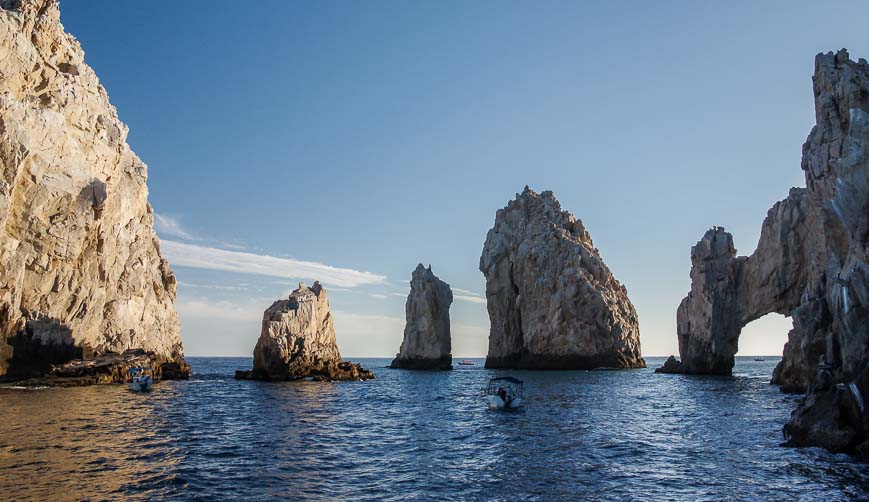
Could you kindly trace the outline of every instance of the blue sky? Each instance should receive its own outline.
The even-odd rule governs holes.
[[[626,287],[638,312],[645,355],[676,353],[675,309],[689,288],[690,247],[714,224],[732,231],[740,255],[754,251],[765,212],[793,186],[805,186],[800,164],[801,145],[814,123],[811,78],[815,53],[847,47],[853,58],[869,56],[869,1],[840,2],[828,9],[815,2],[385,2],[189,1],[172,3],[62,0],[62,23],[77,37],[130,132],[129,144],[149,166],[150,200],[158,215],[157,229],[180,283],[177,303],[188,355],[249,355],[258,335],[261,312],[300,280],[322,279],[329,293],[343,356],[391,356],[400,345],[409,275],[419,261],[429,265],[458,295],[451,310],[454,356],[485,355],[488,329],[478,257],[496,211],[525,186],[553,190],[565,208],[583,220],[611,270]],[[770,315],[746,327],[739,354],[780,354],[790,321]]]

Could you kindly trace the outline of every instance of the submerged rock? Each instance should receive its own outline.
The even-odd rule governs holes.
[[[451,343],[449,310],[453,297],[450,286],[434,275],[430,267],[426,268],[420,263],[412,274],[411,289],[406,302],[406,323],[403,340],[399,352],[391,364],[392,368],[428,370],[447,370],[452,369]]]
[[[869,390],[869,260],[869,63],[851,61],[846,50],[817,55],[813,80],[817,123],[803,146],[802,168],[805,172],[806,188],[792,188],[787,199],[779,202],[770,210],[764,222],[757,250],[749,257],[736,257],[730,235],[720,228],[711,229],[692,250],[691,291],[679,307],[677,317],[681,371],[692,373],[730,374],[740,332],[747,323],[771,311],[791,316],[794,324],[772,380],[785,391],[808,392],[784,429],[792,445],[821,445],[836,451],[864,453],[869,429],[869,420],[862,404]]]
[[[523,192],[497,212],[494,226],[488,233],[480,261],[480,269],[486,278],[487,306],[491,324],[486,368],[564,369],[621,368],[646,367],[641,355],[637,314],[628,297],[626,289],[613,276],[601,258],[582,222],[563,210],[551,191],[537,194],[526,186]]]
[[[182,374],[186,372],[175,305],[176,278],[161,255],[159,243],[153,229],[153,212],[147,200],[147,168],[126,143],[127,131],[93,70],[84,61],[84,54],[77,40],[63,30],[57,1],[53,0],[0,1],[0,244],[0,377],[19,378],[46,374],[52,367],[74,359],[88,358],[135,349],[150,351],[159,362],[175,362]]]
[[[254,350],[254,370],[236,372],[236,378],[262,380],[294,380],[306,378],[317,380],[360,380],[371,379],[375,375],[357,364],[342,361],[336,340],[332,317],[326,292],[318,281],[309,289],[303,282],[290,295],[288,299],[275,301],[263,314],[262,331]]]

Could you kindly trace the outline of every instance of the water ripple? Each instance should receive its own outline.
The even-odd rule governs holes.
[[[0,421],[5,427],[0,442],[0,492],[8,499],[74,500],[100,498],[150,499],[509,500],[547,500],[562,499],[623,500],[676,499],[707,500],[806,499],[833,500],[866,498],[869,481],[866,464],[816,449],[781,449],[781,427],[798,397],[784,395],[767,383],[776,361],[739,360],[734,378],[717,378],[651,374],[651,370],[584,372],[514,372],[527,383],[525,407],[512,414],[487,411],[480,393],[490,377],[507,373],[466,366],[452,372],[424,373],[385,370],[386,359],[365,361],[378,375],[370,382],[330,383],[297,382],[272,384],[231,379],[235,369],[250,367],[250,359],[191,359],[196,376],[188,382],[161,382],[150,395],[134,394],[118,386],[69,389],[0,389]]]

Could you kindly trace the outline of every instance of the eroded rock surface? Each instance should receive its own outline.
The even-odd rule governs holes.
[[[550,190],[538,194],[527,188],[497,214],[494,226],[488,233],[480,261],[480,269],[486,277],[487,306],[491,324],[486,368],[566,369],[617,368],[646,367],[640,351],[638,317],[625,288],[613,276],[601,258],[582,222],[562,208]]]
[[[254,366],[252,371],[236,371],[236,378],[264,380],[296,380],[306,378],[318,380],[363,380],[373,378],[373,374],[357,364],[342,361],[337,343],[326,290],[317,281],[309,289],[303,282],[287,299],[275,301],[263,314],[262,331],[254,350]]]
[[[173,362],[186,371],[174,302],[176,279],[160,252],[159,243],[153,229],[153,214],[147,200],[147,168],[126,143],[127,132],[93,70],[84,61],[84,53],[74,37],[64,32],[56,0],[1,0],[0,5],[0,376],[19,377],[46,373],[54,365],[78,358],[142,349],[153,353],[160,362]]]
[[[867,371],[869,363],[869,203],[869,65],[865,60],[851,61],[846,50],[817,55],[813,79],[817,122],[803,147],[802,168],[805,172],[806,189],[792,189],[788,198],[774,205],[764,222],[757,250],[749,257],[735,257],[731,236],[718,227],[708,232],[692,251],[692,289],[677,311],[681,363],[668,369],[679,372],[730,374],[740,331],[746,323],[772,311],[793,317],[794,326],[772,380],[786,391],[808,391],[808,396],[794,412],[785,429],[793,445],[821,445],[836,451],[869,453],[869,422],[862,403],[869,394]]]
[[[447,370],[452,369],[451,343],[449,310],[453,297],[450,286],[433,274],[431,267],[426,268],[420,263],[412,274],[411,289],[406,302],[406,323],[403,340],[399,352],[391,364],[392,368],[435,370]]]

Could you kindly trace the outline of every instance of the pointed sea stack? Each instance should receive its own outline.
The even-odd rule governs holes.
[[[390,367],[395,368],[419,370],[452,370],[451,340],[449,310],[453,297],[449,284],[442,281],[432,273],[431,267],[426,268],[420,263],[412,274],[411,290],[406,303],[406,323],[403,340],[400,350]]]
[[[626,368],[646,367],[641,355],[637,314],[627,295],[626,289],[613,276],[601,258],[582,222],[563,210],[552,192],[536,193],[526,186],[523,192],[497,212],[494,226],[488,233],[480,261],[480,269],[486,278],[486,294],[490,325],[489,346],[486,368],[561,369]]]
[[[374,378],[374,374],[355,363],[342,361],[336,340],[332,317],[326,292],[319,282],[315,282],[310,289],[303,282],[290,295],[288,299],[277,300],[264,312],[261,335],[254,349],[254,370],[236,372],[236,379],[267,380],[282,381],[309,378],[320,381],[363,380]]]
[[[82,383],[118,381],[125,353],[146,353],[152,368],[166,367],[162,378],[185,378],[190,370],[184,360],[178,318],[175,308],[176,279],[160,251],[160,243],[153,229],[153,212],[148,202],[147,167],[127,145],[127,126],[121,122],[94,70],[85,63],[83,50],[75,38],[63,30],[57,0],[0,0],[0,377],[12,379],[47,375],[55,365],[82,369],[88,376]],[[52,373],[60,380],[68,375],[61,371]]]

